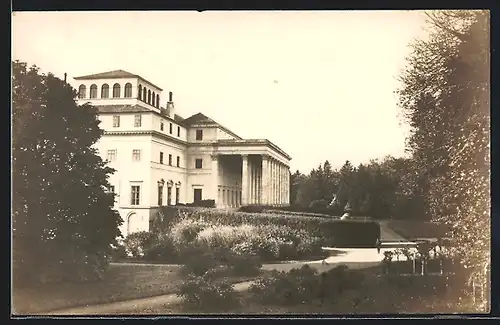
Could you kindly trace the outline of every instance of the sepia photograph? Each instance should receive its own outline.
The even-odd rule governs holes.
[[[322,315],[339,316],[389,314],[414,316],[424,314],[488,314],[491,308],[490,79],[490,14],[489,10],[460,10],[176,11],[13,11],[11,62],[11,244],[11,317],[37,316],[117,316],[228,315]]]

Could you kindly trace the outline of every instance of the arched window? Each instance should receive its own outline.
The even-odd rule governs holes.
[[[97,85],[93,84],[92,84],[90,88],[90,98],[97,98]]]
[[[151,92],[152,91],[148,90],[148,96],[147,103],[150,104],[151,104]]]
[[[153,90],[152,97],[152,105],[155,106],[155,102],[156,96],[155,92]]]
[[[131,98],[132,96],[132,85],[129,83],[128,82],[125,86],[124,97],[127,98]],[[140,94],[140,89],[139,92]]]
[[[143,89],[143,97],[142,99],[145,103],[147,100],[147,90],[145,86]]]
[[[101,88],[101,98],[109,98],[109,85],[107,84],[103,84]]]
[[[79,86],[79,89],[78,98],[82,99],[86,98],[86,86],[82,84],[82,85]]]
[[[119,84],[117,83],[116,82],[113,86],[113,98],[120,98],[120,93],[121,89]]]
[[[157,94],[156,97],[156,107],[159,108],[159,104],[160,100],[159,98],[159,94]]]

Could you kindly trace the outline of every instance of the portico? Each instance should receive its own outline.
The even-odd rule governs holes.
[[[271,147],[266,139],[264,143],[258,143],[244,147],[233,148],[221,145],[233,143],[235,141],[219,142],[218,148],[212,152],[212,188],[217,207],[227,208],[251,205],[289,206],[289,183],[290,179],[289,164],[290,157],[280,150]],[[248,144],[249,140],[243,140]]]

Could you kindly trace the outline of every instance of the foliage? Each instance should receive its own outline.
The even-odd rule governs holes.
[[[36,66],[28,68],[26,63],[15,61],[12,65],[12,131],[13,215],[12,219],[14,276],[18,283],[37,282],[42,278],[55,280],[62,278],[80,280],[98,277],[106,267],[112,247],[120,233],[118,228],[122,221],[118,213],[113,209],[114,203],[113,195],[107,193],[109,175],[113,172],[98,155],[94,146],[102,135],[96,109],[88,104],[76,105],[76,91],[68,84],[51,74],[41,74]]]
[[[179,291],[179,295],[183,300],[186,307],[193,308],[198,311],[223,311],[239,305],[239,296],[235,291],[231,283],[226,280],[219,281],[215,281],[211,274],[207,274],[200,276],[192,275],[188,276],[187,280],[180,285]]]
[[[348,290],[354,290],[359,288],[363,280],[363,276],[359,272],[350,270],[345,266],[340,266],[325,272],[319,274],[315,269],[306,264],[302,267],[285,272],[274,271],[267,277],[260,279],[250,287],[250,292],[253,296],[253,299],[261,303],[277,305],[285,305],[310,304],[316,301],[323,303],[328,302],[333,303]]]
[[[124,245],[127,255],[131,256],[135,258],[141,258],[144,256],[144,252],[150,249],[154,244],[155,239],[156,235],[150,232],[142,231],[144,232],[139,232],[133,233],[127,236],[124,241]]]
[[[401,77],[402,85],[398,92],[404,116],[413,128],[407,142],[412,154],[415,176],[411,181],[414,191],[418,191],[424,199],[427,213],[437,220],[452,226],[453,254],[470,267],[478,267],[488,263],[490,256],[490,115],[489,14],[485,11],[438,11],[428,14],[429,39],[416,41],[413,45],[413,52],[408,61],[408,66]]]

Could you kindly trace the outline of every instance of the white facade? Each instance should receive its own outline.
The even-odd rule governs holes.
[[[136,231],[148,231],[150,222],[155,216],[159,206],[191,203],[198,200],[215,200],[217,208],[231,208],[243,205],[261,205],[284,206],[289,204],[289,163],[291,158],[267,139],[244,140],[228,129],[200,113],[184,119],[175,113],[171,92],[163,109],[162,89],[138,76],[121,70],[74,78],[80,95],[79,104],[90,103],[99,109],[100,127],[106,132],[96,145],[100,155],[116,171],[109,179],[113,191],[117,194],[115,206],[123,219],[122,234],[127,235]]]

